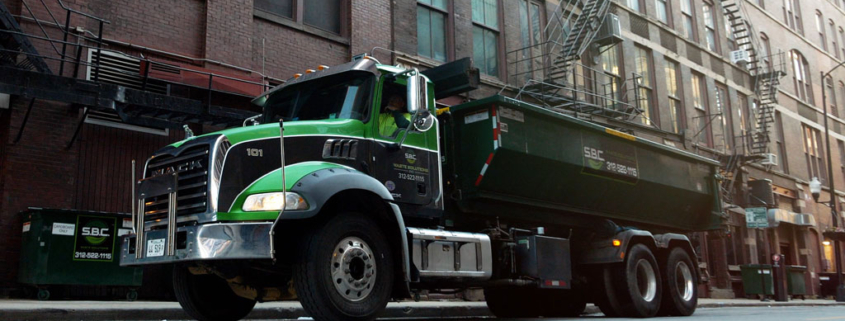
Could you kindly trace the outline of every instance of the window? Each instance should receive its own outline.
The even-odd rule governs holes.
[[[713,10],[713,4],[704,2],[702,7],[703,13],[704,22],[706,31],[706,45],[709,50],[714,52],[718,52],[718,48],[716,32],[715,25],[715,18]]]
[[[844,178],[845,176],[845,142],[841,141],[842,140],[837,140],[840,162],[840,169],[843,176]]]
[[[668,25],[671,25],[670,20],[670,13],[671,11],[667,0],[655,0],[655,8],[656,12],[655,13],[658,20]]]
[[[829,20],[829,26],[831,33],[830,38],[832,47],[829,49],[832,50],[834,54],[837,59],[840,59],[840,53],[837,41],[836,29],[833,20]]]
[[[776,144],[778,156],[778,167],[784,174],[789,174],[789,169],[787,156],[785,148],[785,138],[783,122],[781,113],[779,111],[775,111],[775,120],[777,129]]]
[[[654,102],[653,99],[653,83],[651,77],[651,55],[650,51],[641,47],[636,47],[635,54],[635,63],[636,73],[641,77],[638,82],[637,86],[638,90],[638,103],[643,112],[641,119],[644,125],[659,124],[657,116],[653,109]]]
[[[695,114],[693,118],[693,129],[695,130],[694,141],[699,144],[707,146],[711,146],[712,142],[711,138],[711,133],[709,123],[709,115],[707,114],[706,95],[706,88],[704,82],[703,76],[693,73],[691,79],[691,83],[693,94],[693,105]]]
[[[819,35],[819,41],[822,47],[826,52],[827,50],[827,44],[825,35],[825,31],[822,13],[820,11],[816,11],[816,25],[817,31]]]
[[[839,81],[838,84],[839,88],[840,96],[842,100],[839,102],[842,102],[844,106],[845,104],[845,83],[844,83],[841,81]],[[837,107],[833,109],[836,110],[834,113],[836,116],[836,117],[840,117],[839,114],[838,105],[837,103]]]
[[[764,33],[760,33],[761,47],[761,54],[762,58],[767,70],[772,70],[770,51],[771,52],[770,46],[770,42],[768,36]]]
[[[344,34],[345,8],[346,1],[329,0],[254,0],[254,6],[257,10],[293,20],[296,22],[336,34],[340,35]]]
[[[717,122],[717,126],[714,135],[716,142],[716,148],[721,151],[727,153],[731,150],[733,137],[732,132],[732,123],[730,118],[731,114],[730,98],[727,88],[723,85],[717,83],[715,92],[716,96],[716,105],[715,117],[713,121]]]
[[[738,108],[736,108],[736,113],[739,118],[739,125],[740,133],[743,145],[743,152],[748,154],[749,150],[748,149],[750,141],[749,134],[749,129],[755,127],[751,122],[752,118],[753,119],[749,109],[748,98],[747,96],[737,91],[737,100],[739,104]]]
[[[792,50],[790,53],[790,59],[792,63],[793,71],[793,78],[795,94],[802,100],[811,104],[813,104],[812,89],[809,74],[809,68],[807,60],[796,50]]]
[[[800,7],[798,3],[799,0],[784,0],[784,7],[783,5],[785,23],[793,30],[803,35],[803,26],[801,20]]]
[[[834,116],[839,117],[836,100],[836,96],[835,92],[834,83],[832,77],[828,76],[825,80],[825,87],[827,99],[828,106],[829,108],[828,112]]]
[[[733,51],[737,49],[734,36],[733,29],[731,25],[732,24],[731,20],[727,19],[726,15],[723,20],[724,20],[725,32],[728,45],[729,51]]]
[[[624,0],[626,5],[627,6],[632,9],[639,12],[642,12],[640,2],[642,0]]]
[[[254,3],[255,8],[264,11],[288,18],[293,19],[293,3],[296,0],[280,0],[276,1],[270,0],[255,0]]]
[[[499,76],[499,33],[498,29],[499,23],[499,19],[498,0],[472,0],[473,41],[473,56],[474,62],[481,72],[494,76]]]
[[[605,94],[616,99],[621,99],[621,95],[625,94],[620,92],[620,86],[622,82],[621,71],[619,62],[620,60],[620,53],[619,46],[611,46],[601,53],[601,66],[607,80],[606,82],[610,86],[604,86],[602,90],[604,90]],[[615,108],[616,101],[608,100],[604,99],[605,108]]]
[[[821,136],[820,131],[806,125],[803,125],[804,145],[804,151],[808,168],[808,179],[812,179],[812,177],[818,177],[823,185],[828,185],[828,182],[824,160],[824,155],[821,143]]]
[[[447,50],[447,29],[449,9],[448,8],[448,0],[419,0],[417,8],[417,33],[418,55],[443,62],[447,61],[448,57]]]
[[[693,0],[680,0],[683,23],[683,29],[684,34],[688,40],[697,41],[694,17],[693,7],[691,1]]]
[[[837,29],[839,30],[840,42],[841,46],[840,50],[842,51],[842,55],[841,58],[844,59],[845,59],[845,28],[844,30],[841,26]]]
[[[674,133],[680,133],[685,128],[684,121],[684,109],[682,101],[679,82],[681,78],[680,77],[678,63],[666,59],[665,64],[665,74],[669,105],[669,110],[672,122],[672,129]]]
[[[523,47],[521,61],[523,65],[517,73],[523,73],[526,80],[531,78],[538,79],[543,79],[543,47],[539,45],[543,43],[541,24],[543,20],[541,16],[542,10],[540,4],[527,0],[519,0],[520,30]]]

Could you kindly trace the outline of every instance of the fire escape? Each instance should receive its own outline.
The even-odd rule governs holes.
[[[721,0],[723,12],[728,22],[735,41],[737,50],[731,53],[733,63],[745,60],[747,69],[751,77],[752,88],[755,94],[755,103],[750,116],[753,122],[751,130],[736,136],[735,140],[741,141],[741,149],[734,148],[733,153],[724,160],[722,189],[726,202],[733,203],[734,190],[737,186],[737,176],[742,166],[748,163],[757,162],[763,165],[774,165],[777,161],[769,151],[770,136],[777,102],[778,87],[781,79],[785,74],[784,70],[785,64],[784,56],[782,52],[775,54],[765,52],[766,48],[761,47],[757,34],[750,21],[743,17],[748,16],[743,4],[743,0]]]
[[[21,0],[21,15],[15,15],[0,1],[0,92],[27,99],[28,107],[14,143],[20,139],[36,100],[46,100],[67,103],[82,111],[82,116],[67,147],[72,145],[85,121],[95,117],[136,126],[181,129],[187,122],[227,127],[241,124],[247,118],[258,114],[249,104],[250,99],[267,89],[267,78],[224,74],[209,71],[190,63],[183,64],[157,61],[107,49],[108,44],[103,38],[103,32],[109,21],[68,7],[60,0],[49,4],[42,0]],[[34,31],[28,33],[26,28],[20,28],[23,22],[31,24]],[[48,13],[42,17],[36,16],[35,12]],[[77,22],[80,26],[71,26],[71,21]],[[85,26],[98,26],[90,31]],[[56,16],[66,18],[62,23]],[[52,11],[61,8],[57,15]]]
[[[510,71],[509,85],[519,88],[516,98],[538,103],[547,108],[589,120],[598,115],[611,118],[630,120],[641,114],[639,92],[636,88],[639,84],[639,76],[635,75],[627,80],[623,80],[618,76],[581,64],[582,55],[589,52],[592,57],[597,57],[603,52],[621,41],[618,18],[608,13],[612,0],[566,0],[560,2],[550,16],[541,34],[549,38],[545,42],[532,44],[507,53]]]

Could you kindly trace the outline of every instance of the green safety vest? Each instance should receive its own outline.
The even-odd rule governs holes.
[[[396,123],[395,116],[395,112],[390,112],[386,113],[379,113],[379,133],[383,136],[388,137],[392,137],[398,133],[399,129]],[[401,113],[401,116],[405,118],[409,123],[410,119],[410,113]],[[401,128],[404,129],[405,127]]]

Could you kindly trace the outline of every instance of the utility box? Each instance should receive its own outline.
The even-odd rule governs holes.
[[[130,214],[32,208],[20,213],[22,224],[22,242],[18,282],[38,288],[38,299],[47,300],[50,296],[49,287],[56,285],[103,286],[116,287],[126,287],[128,300],[137,299],[136,289],[141,286],[143,273],[141,268],[119,267],[119,247],[117,243],[119,236],[130,233],[132,224]]]
[[[516,237],[517,244],[516,248],[517,266],[517,271],[520,275],[527,276],[541,280],[540,287],[547,288],[571,288],[571,269],[569,240],[565,239],[535,235],[533,236]]]

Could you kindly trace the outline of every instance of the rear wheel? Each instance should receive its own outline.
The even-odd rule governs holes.
[[[316,320],[372,320],[385,308],[391,294],[394,280],[392,253],[385,237],[375,221],[366,216],[356,213],[346,213],[334,217],[324,225],[304,237],[294,269],[294,285],[301,303],[308,314]]]
[[[626,261],[620,266],[607,267],[608,276],[611,278],[611,282],[605,284],[609,293],[609,306],[621,317],[635,317],[639,318],[656,316],[659,311],[663,288],[657,262],[649,248],[641,244],[635,244],[628,252]]]
[[[663,298],[660,312],[664,315],[689,316],[693,314],[697,305],[697,280],[693,263],[688,253],[680,248],[674,248],[670,252],[665,261],[663,268],[665,277]]]
[[[185,312],[193,318],[202,321],[222,321],[239,320],[247,316],[255,306],[256,301],[236,295],[225,280],[212,274],[193,275],[185,265],[175,265],[173,272],[173,284],[176,297]]]

